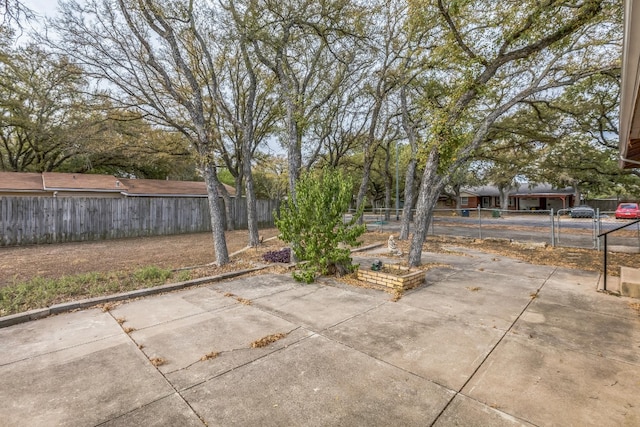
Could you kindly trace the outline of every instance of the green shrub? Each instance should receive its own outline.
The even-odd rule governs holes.
[[[275,224],[281,234],[281,240],[290,243],[297,260],[302,261],[299,265],[299,270],[293,273],[295,279],[311,284],[318,274],[332,274],[341,275],[354,271],[349,247],[340,247],[340,243],[352,247],[361,244],[356,239],[366,231],[365,225],[356,225],[356,221],[362,213],[362,209],[346,224],[343,219],[348,209],[352,194],[352,181],[336,171],[324,168],[320,176],[309,173],[302,176],[296,184],[296,201],[288,199],[281,208],[280,213],[276,215]]]

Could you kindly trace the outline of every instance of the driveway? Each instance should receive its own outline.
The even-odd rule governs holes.
[[[427,273],[426,283],[394,302],[386,292],[348,286],[329,279],[310,285],[297,284],[287,275],[258,275],[131,301],[106,311],[97,308],[63,314],[0,329],[0,424],[7,426],[95,425],[114,426],[293,425],[434,426],[588,425],[615,426],[640,424],[640,318],[632,300],[596,292],[598,273],[531,265],[505,257],[452,247],[450,253],[424,253],[424,262],[441,264]],[[384,253],[368,252],[356,259],[365,268]]]

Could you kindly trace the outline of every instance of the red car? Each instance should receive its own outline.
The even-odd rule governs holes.
[[[618,207],[615,212],[615,219],[633,219],[640,218],[640,211],[639,207],[637,203],[621,203]]]

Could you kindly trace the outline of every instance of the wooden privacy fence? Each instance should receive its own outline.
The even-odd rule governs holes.
[[[212,230],[207,198],[64,198],[42,197],[0,197],[0,246],[11,246],[31,244],[98,240],[131,237],[205,232]],[[273,226],[273,212],[278,206],[277,201],[267,200],[258,200],[257,206],[259,226]],[[247,228],[246,205],[243,199],[232,207],[236,228]],[[224,202],[220,199],[221,207],[224,213]]]

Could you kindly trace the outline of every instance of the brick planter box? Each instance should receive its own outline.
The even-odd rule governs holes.
[[[413,288],[423,283],[425,278],[425,270],[410,268],[395,264],[385,264],[382,269],[390,269],[401,270],[397,273],[387,273],[383,271],[376,271],[359,268],[357,274],[358,279],[369,283],[394,289],[405,290]]]

